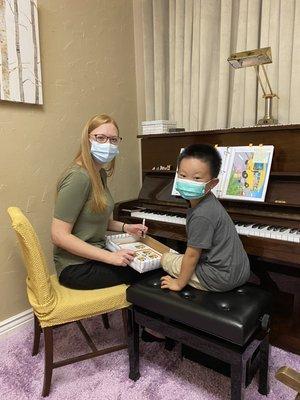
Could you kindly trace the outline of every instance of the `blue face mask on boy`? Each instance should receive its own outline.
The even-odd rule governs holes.
[[[118,146],[114,145],[109,142],[103,143],[99,143],[96,141],[92,140],[91,143],[91,153],[96,162],[98,162],[102,164],[107,163],[113,160],[119,153],[119,151]]]
[[[203,197],[206,193],[205,190],[206,190],[206,186],[211,180],[207,182],[197,182],[185,179],[179,178],[178,178],[176,182],[175,189],[180,193],[181,197],[182,197],[187,200],[199,199]]]

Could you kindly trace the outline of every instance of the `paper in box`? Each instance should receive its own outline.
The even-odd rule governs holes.
[[[167,246],[152,238],[148,236],[144,238],[136,237],[126,233],[123,234],[111,235],[106,236],[106,248],[114,252],[119,250],[128,249],[135,251],[135,256],[132,262],[129,264],[132,268],[141,273],[156,269],[160,267],[161,254],[171,251],[175,252]]]

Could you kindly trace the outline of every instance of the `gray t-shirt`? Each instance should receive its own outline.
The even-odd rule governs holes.
[[[250,275],[250,269],[248,257],[244,249],[233,222],[222,205],[211,192],[196,206],[196,207],[188,209],[186,222],[187,232],[187,245],[195,248],[202,249],[201,255],[196,268],[196,274],[201,284],[209,290],[216,291],[227,291],[243,284],[247,281]]]

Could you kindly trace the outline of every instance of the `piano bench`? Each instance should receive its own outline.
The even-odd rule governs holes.
[[[180,292],[160,289],[160,277],[165,273],[160,271],[153,275],[138,282],[127,289],[127,300],[132,304],[128,311],[128,337],[130,372],[129,378],[136,381],[140,377],[139,368],[139,326],[147,327],[163,334],[167,337],[181,343],[182,347],[189,347],[229,365],[231,373],[231,400],[243,400],[245,387],[250,381],[255,372],[259,367],[259,393],[267,395],[269,391],[268,380],[269,336],[269,316],[271,308],[271,295],[267,292],[252,284],[247,284],[226,293],[201,291],[188,286]]]

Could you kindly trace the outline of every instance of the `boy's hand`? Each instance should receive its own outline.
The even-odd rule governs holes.
[[[170,276],[163,276],[161,279],[161,288],[164,289],[169,289],[175,291],[179,291],[183,289],[184,285],[177,279]]]

